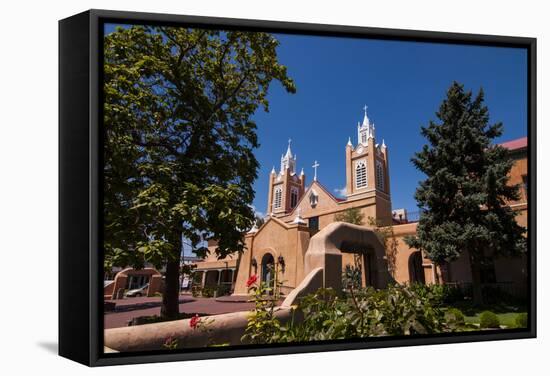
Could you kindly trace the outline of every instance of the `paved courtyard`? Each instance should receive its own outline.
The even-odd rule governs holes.
[[[111,312],[105,312],[104,319],[104,325],[105,329],[127,326],[128,321],[135,317],[156,315],[160,315],[160,308],[161,298],[157,297],[137,297],[135,298],[128,298],[116,301],[116,310]],[[254,303],[248,302],[230,300],[222,301],[218,301],[214,298],[193,297],[189,295],[181,295],[179,308],[180,312],[191,313],[202,313],[210,315],[250,310],[254,308]]]

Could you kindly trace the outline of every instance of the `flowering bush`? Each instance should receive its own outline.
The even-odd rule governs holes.
[[[253,275],[251,276],[250,276],[246,283],[247,288],[249,288],[257,282],[258,278],[258,276],[257,275]]]
[[[279,292],[282,282],[276,279],[273,287],[263,281],[258,284],[258,275],[252,275],[247,281],[247,285],[250,294],[255,304],[255,308],[248,318],[248,321],[244,336],[240,339],[244,342],[259,344],[272,343],[277,341],[279,337],[277,334],[281,329],[281,325],[279,321],[275,316],[275,307],[280,294]]]
[[[197,313],[194,317],[193,316],[189,322],[189,326],[193,329],[195,330],[198,326],[198,323],[199,325],[201,319],[200,318],[198,314]]]

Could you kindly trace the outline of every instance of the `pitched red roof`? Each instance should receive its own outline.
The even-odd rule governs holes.
[[[501,146],[510,150],[515,150],[525,148],[527,147],[528,140],[527,137],[523,137],[517,139],[511,140],[500,144],[500,146]]]

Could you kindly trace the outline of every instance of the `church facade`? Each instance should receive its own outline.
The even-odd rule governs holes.
[[[304,258],[311,237],[331,223],[335,222],[338,215],[352,208],[362,214],[364,226],[377,228],[391,235],[390,244],[387,248],[386,265],[393,279],[399,283],[447,283],[466,284],[471,282],[469,265],[467,255],[443,268],[437,267],[418,250],[409,248],[404,241],[404,236],[415,234],[417,223],[413,218],[409,219],[405,210],[392,210],[389,173],[389,150],[384,141],[377,143],[374,124],[369,118],[365,109],[363,121],[357,124],[357,140],[355,145],[350,138],[345,146],[343,166],[346,172],[346,190],[344,198],[335,197],[317,178],[317,162],[313,165],[315,172],[310,184],[306,186],[306,176],[303,169],[298,174],[296,156],[292,151],[290,141],[286,153],[282,155],[278,171],[274,169],[270,172],[266,220],[260,228],[254,227],[245,236],[246,250],[240,255],[234,254],[218,261],[215,255],[215,242],[209,242],[210,256],[203,262],[199,262],[195,271],[202,286],[215,286],[226,285],[235,296],[248,294],[246,282],[251,275],[258,275],[262,281],[271,282],[276,278],[282,285],[282,291],[285,295],[295,288],[304,278]],[[514,285],[514,289],[524,289],[526,285],[525,259],[520,258],[493,260],[486,270],[486,283]],[[373,264],[367,251],[359,249],[355,252],[342,253],[342,271],[352,268],[358,269],[362,285],[373,285]],[[527,183],[527,143],[525,138],[502,145],[509,149],[516,162],[511,173],[511,184]],[[526,190],[522,190],[522,202],[510,203],[513,208],[521,212],[517,219],[526,227],[527,209]]]

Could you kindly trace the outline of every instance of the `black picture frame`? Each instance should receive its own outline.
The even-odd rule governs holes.
[[[347,26],[174,15],[101,10],[89,10],[59,21],[59,293],[59,355],[90,366],[235,357],[421,345],[528,338],[536,338],[536,39],[530,38]],[[116,23],[179,25],[227,29],[338,36],[392,40],[526,48],[528,57],[528,116],[528,201],[530,205],[528,216],[529,240],[528,264],[529,292],[529,324],[526,330],[514,329],[490,332],[459,333],[418,337],[399,337],[377,338],[367,341],[328,342],[285,345],[245,346],[237,348],[212,348],[181,352],[145,352],[110,354],[103,354],[103,320],[102,271],[101,254],[97,251],[101,242],[101,153],[102,141],[100,129],[102,94],[101,86],[102,42],[102,25],[107,22]]]

